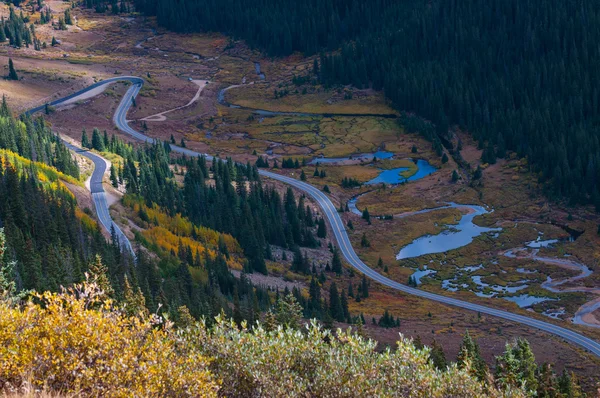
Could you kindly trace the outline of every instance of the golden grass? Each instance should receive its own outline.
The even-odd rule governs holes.
[[[281,98],[275,98],[274,91],[282,89],[275,84],[263,83],[261,84],[248,85],[228,90],[227,97],[228,101],[242,106],[277,111],[294,112],[317,113],[374,114],[388,114],[395,113],[386,103],[382,93],[375,93],[355,99],[339,100],[340,94],[334,90],[327,90],[317,85],[317,91],[313,93],[301,94],[303,88],[290,85],[287,88],[291,93]],[[295,94],[297,88],[299,93]]]

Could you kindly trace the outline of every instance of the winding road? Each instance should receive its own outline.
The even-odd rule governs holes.
[[[94,169],[90,179],[90,190],[98,218],[103,227],[110,233],[114,230],[119,240],[122,250],[127,250],[136,259],[136,254],[129,240],[116,223],[111,218],[105,190],[102,183],[104,175],[108,167],[107,161],[100,156],[87,150],[78,147],[64,140],[62,140],[66,147],[72,151],[91,160],[94,164]],[[113,78],[96,83],[83,90],[79,91],[68,96],[54,101],[48,104],[50,106],[56,106],[70,101],[79,97],[83,94],[104,85],[123,80],[123,78]],[[39,111],[44,110],[46,105],[41,105],[24,113],[28,115],[31,115]],[[132,82],[143,82],[143,80],[135,77],[130,77]]]
[[[600,358],[600,343],[572,330],[546,322],[518,314],[428,292],[401,284],[382,275],[367,266],[358,256],[353,248],[343,222],[336,208],[328,197],[320,190],[304,182],[285,176],[259,169],[259,174],[264,177],[270,178],[292,186],[308,194],[319,204],[329,221],[341,252],[348,263],[357,270],[372,279],[386,286],[404,293],[445,304],[494,316],[541,330],[550,333],[587,350],[596,356]],[[144,82],[141,78],[128,76],[126,77],[115,77],[95,84],[62,100],[55,101],[50,105],[58,105],[65,100],[84,93],[103,84],[108,84],[118,81],[127,81],[133,83],[124,96],[118,107],[112,120],[120,130],[144,142],[155,142],[155,139],[146,136],[136,131],[129,126],[126,115],[133,102],[133,98],[138,94]],[[190,156],[206,156],[207,160],[213,160],[212,156],[197,152],[171,144],[171,150]],[[29,112],[44,109],[43,106]]]

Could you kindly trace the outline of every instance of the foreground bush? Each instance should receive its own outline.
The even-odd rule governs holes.
[[[385,397],[389,396],[414,397],[438,397],[521,396],[521,391],[503,392],[488,389],[470,375],[470,369],[459,370],[455,365],[444,371],[437,370],[429,361],[429,349],[417,350],[411,341],[401,338],[395,351],[388,349],[380,353],[375,351],[376,343],[349,332],[339,330],[335,335],[313,323],[304,332],[280,327],[273,331],[267,331],[261,327],[251,330],[239,330],[235,324],[218,319],[216,326],[210,331],[200,325],[186,332],[194,340],[201,342],[206,354],[212,357],[211,368],[222,380],[221,393],[226,396],[287,396],[348,397]]]
[[[103,300],[101,292],[92,284],[86,284],[62,294],[46,293],[34,297],[41,305],[29,302],[22,308],[11,307],[7,301],[0,302],[0,388],[5,391],[18,390],[29,383],[44,390],[77,395],[113,397],[150,396],[216,396],[217,386],[207,369],[208,360],[192,345],[181,343],[167,325],[157,325],[158,319],[150,317],[146,319],[125,316],[121,311],[114,309],[110,300]]]
[[[396,350],[377,353],[375,343],[348,332],[339,331],[335,335],[313,324],[303,331],[280,327],[268,332],[260,326],[250,330],[218,318],[215,326],[209,329],[201,322],[175,331],[169,322],[154,316],[126,316],[127,312],[114,306],[95,285],[86,283],[59,294],[47,293],[34,296],[34,301],[18,308],[5,299],[0,302],[0,391],[18,390],[29,385],[53,393],[114,397],[137,396],[202,396],[281,397],[285,396],[350,397],[393,396],[432,397],[521,396],[521,391],[500,391],[489,389],[471,376],[469,366],[461,370],[452,365],[446,372],[438,370],[429,362],[428,350],[417,350],[410,340],[401,339]]]

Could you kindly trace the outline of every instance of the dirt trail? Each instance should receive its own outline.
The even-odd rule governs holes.
[[[159,113],[143,118],[142,121],[149,121],[156,122],[165,121],[168,119],[165,115],[171,112],[185,108],[190,106],[198,100],[203,90],[209,82],[205,80],[191,80],[195,84],[199,86],[198,90],[193,98],[185,105],[178,107]]]

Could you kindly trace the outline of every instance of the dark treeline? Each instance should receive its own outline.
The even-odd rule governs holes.
[[[3,16],[0,20],[0,43],[8,41],[9,45],[19,48],[25,46],[29,48],[30,45],[34,45],[35,50],[41,50],[43,45],[37,38],[34,24],[30,23],[28,26],[29,21],[29,17],[24,15],[22,10],[18,15],[11,3],[9,10],[9,17],[6,21]],[[43,17],[44,21],[51,14],[47,13]]]
[[[93,255],[100,254],[109,268],[113,269],[117,267],[120,259],[106,242],[99,229],[83,224],[75,213],[75,200],[66,190],[45,188],[38,182],[35,167],[17,171],[14,165],[2,161],[0,167],[0,227],[4,228],[7,240],[8,251],[3,254],[7,261],[16,260],[15,278],[18,288],[23,289],[48,290],[57,291],[61,285],[66,286],[82,280],[88,264]]]
[[[387,34],[366,34],[352,44],[344,45],[340,54],[321,58],[321,79],[325,84],[350,83],[360,87],[370,85],[378,89],[382,88],[398,109],[412,111],[434,122],[439,132],[444,133],[451,124],[471,131],[484,151],[484,161],[493,163],[496,157],[504,157],[509,149],[530,160],[542,181],[551,181],[549,193],[570,198],[572,203],[595,203],[600,209],[600,146],[597,122],[600,112],[600,89],[598,82],[600,51],[596,45],[600,36],[600,7],[595,2],[495,0],[490,2],[464,1],[435,1],[424,7],[418,2],[409,18],[390,26]]]
[[[183,189],[178,186],[171,168],[170,147],[169,143],[147,145],[136,149],[118,139],[93,130],[91,143],[85,131],[82,136],[82,144],[87,147],[115,152],[124,157],[124,162],[115,169],[115,180],[125,185],[127,193],[140,195],[150,207],[155,202],[171,215],[179,213],[189,218],[192,223],[232,235],[240,244],[248,261],[247,271],[267,272],[265,260],[270,258],[270,244],[292,249],[296,246],[316,247],[320,244],[315,234],[325,237],[324,224],[317,219],[303,197],[296,198],[290,188],[283,196],[273,188],[264,186],[260,180],[256,166],[238,164],[230,160],[216,159],[210,166],[204,157],[172,159],[185,171]]]
[[[244,250],[249,262],[249,270],[266,273],[265,258],[270,257],[269,244],[290,248],[297,246],[317,247],[319,243],[314,236],[317,222],[311,210],[304,202],[304,197],[296,198],[289,188],[283,198],[274,188],[263,186],[259,178],[257,169],[249,164],[245,165],[234,164],[231,159],[214,161],[209,170],[204,157],[187,161],[187,172],[184,179],[183,197],[185,212],[192,222],[223,232],[229,233],[236,238]],[[209,175],[214,179],[214,183],[208,183]]]
[[[55,135],[46,127],[42,118],[33,119],[30,117],[25,116],[20,120],[13,117],[9,109],[5,98],[4,97],[0,109],[0,148],[7,149],[29,159],[47,164],[56,167],[59,171],[77,178],[79,177],[79,170],[76,163],[71,156],[69,151],[56,135]]]
[[[416,0],[363,2],[346,0],[307,1],[243,0],[136,0],[138,10],[157,16],[160,24],[176,31],[212,30],[225,32],[241,38],[272,55],[285,55],[297,50],[309,54],[324,50],[341,49],[332,55],[321,55],[319,76],[324,85],[345,84],[382,89],[397,109],[414,113],[432,122],[437,134],[445,134],[453,125],[470,131],[484,150],[483,161],[491,163],[511,150],[528,159],[551,195],[570,198],[571,203],[594,203],[600,210],[600,144],[597,124],[600,114],[600,50],[596,44],[600,39],[600,7],[597,2],[545,0],[435,1]]]
[[[130,12],[129,2],[122,0],[86,0],[82,2],[86,8],[94,9],[98,13],[104,13],[108,11],[113,14],[127,13]]]
[[[190,0],[186,1],[164,0],[135,0],[136,9],[149,15],[157,15],[159,24],[178,32],[220,31],[246,40],[250,46],[265,49],[270,55],[287,55],[294,51],[313,53],[323,48],[335,49],[345,40],[352,38],[365,31],[374,29],[379,26],[383,11],[388,10],[393,2],[389,0],[376,0],[367,2],[342,0],[315,0],[293,1],[263,0],[248,1],[240,0]]]

